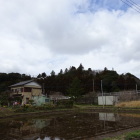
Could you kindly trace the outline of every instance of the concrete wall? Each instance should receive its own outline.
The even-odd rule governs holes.
[[[113,105],[118,102],[118,96],[105,96],[101,97],[103,96],[98,96],[98,105]]]

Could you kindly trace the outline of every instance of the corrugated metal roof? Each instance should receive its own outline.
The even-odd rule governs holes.
[[[12,87],[24,85],[33,81],[35,80],[26,80],[28,81],[23,81],[12,85],[8,87]]]

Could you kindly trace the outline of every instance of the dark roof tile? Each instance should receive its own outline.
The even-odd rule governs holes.
[[[8,87],[12,87],[24,85],[33,81],[35,80],[26,80],[28,81],[23,81],[12,85]]]

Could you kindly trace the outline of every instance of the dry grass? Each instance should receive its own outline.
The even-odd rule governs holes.
[[[122,116],[126,116],[124,117],[128,116],[126,117],[136,118],[140,118],[140,114],[129,114],[123,113],[125,114],[121,113],[119,114]]]
[[[140,107],[140,101],[131,101],[127,102],[122,102],[116,105],[116,107]]]

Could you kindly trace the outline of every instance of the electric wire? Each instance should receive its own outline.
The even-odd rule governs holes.
[[[121,0],[121,1],[130,7],[134,10],[138,12],[139,13],[140,13],[140,9],[133,6],[133,4],[131,4],[125,1]]]
[[[133,1],[131,0],[127,0],[125,1],[129,1],[138,8],[140,8],[140,5],[139,5]]]
[[[133,7],[140,11],[140,8],[137,4],[130,0],[126,0],[126,2],[128,2],[131,6],[132,7]]]
[[[121,0],[121,1],[136,11],[140,13],[140,9],[135,6],[131,3],[126,0],[126,1]]]

